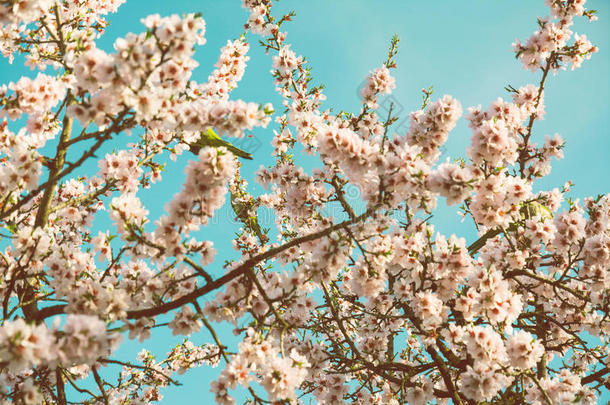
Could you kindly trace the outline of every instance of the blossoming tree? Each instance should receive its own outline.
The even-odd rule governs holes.
[[[421,110],[412,113],[408,133],[391,132],[395,116],[379,117],[377,98],[392,91],[398,39],[393,38],[386,61],[368,75],[359,112],[335,114],[322,108],[323,88],[313,86],[307,62],[291,50],[282,27],[293,15],[274,16],[271,0],[243,0],[251,14],[245,26],[271,55],[276,88],[285,103],[276,113],[270,105],[231,99],[231,93],[244,74],[249,46],[243,38],[228,42],[206,84],[191,81],[194,46],[204,44],[205,23],[200,15],[145,18],[143,32],[117,39],[111,54],[95,46],[106,25],[105,15],[116,10],[124,0],[4,0],[0,1],[1,47],[4,56],[23,55],[28,66],[43,71],[34,78],[24,77],[1,88],[0,167],[0,215],[3,243],[0,258],[0,402],[35,404],[138,404],[159,401],[162,387],[177,383],[177,375],[191,368],[222,364],[221,376],[209,385],[219,404],[233,404],[232,391],[241,385],[253,403],[387,404],[410,403],[594,404],[610,380],[607,336],[610,330],[610,194],[561,206],[568,187],[533,193],[533,182],[549,173],[551,158],[562,158],[563,139],[558,134],[539,143],[534,124],[544,115],[544,88],[550,73],[576,68],[598,48],[570,30],[574,18],[596,19],[583,0],[546,0],[551,12],[528,40],[513,47],[523,66],[539,75],[537,83],[510,89],[511,98],[467,110],[473,138],[464,160],[437,164],[441,147],[463,112],[459,101],[448,95],[435,99],[427,92]],[[197,144],[208,130],[237,139],[254,127],[266,127],[273,119],[277,126],[272,142],[276,164],[259,169],[256,180],[270,192],[255,197],[239,174],[240,160],[226,148]],[[228,199],[243,227],[233,243],[242,258],[226,263],[224,274],[213,278],[206,269],[216,258],[210,235],[200,231]],[[145,351],[135,359],[117,358],[114,353],[122,338],[147,340],[153,327],[167,327],[181,336],[207,331],[211,342],[199,347],[186,340],[160,360]],[[181,192],[168,199],[163,217],[152,218],[137,193],[142,188],[156,187],[168,157],[189,160]],[[458,205],[478,230],[478,240],[436,234],[428,220],[439,197]],[[221,322],[234,324],[242,343],[228,348],[213,328]],[[97,157],[103,147],[132,131],[137,134],[125,148]],[[256,216],[261,206],[274,210],[276,229],[261,229]],[[321,169],[307,170],[299,166],[295,149],[319,158]],[[92,225],[97,215],[109,215],[114,224],[106,230]],[[98,158],[96,176],[83,176],[83,164]],[[362,210],[345,194],[348,187],[358,188]],[[341,206],[341,220],[326,215],[326,206]]]

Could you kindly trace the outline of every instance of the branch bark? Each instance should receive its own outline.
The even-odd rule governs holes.
[[[330,227],[311,234],[296,238],[278,247],[272,248],[265,252],[246,260],[240,265],[223,276],[173,301],[163,303],[157,306],[145,309],[129,311],[127,313],[127,318],[134,319],[156,316],[178,308],[195,300],[204,295],[221,287],[231,281],[243,275],[253,267],[263,261],[269,259],[286,250],[292,247],[327,236],[333,232],[357,223],[365,219],[373,213],[377,207],[375,206],[355,218],[336,224]],[[47,307],[40,310],[34,319],[39,322],[51,316],[58,315],[64,313],[66,305],[57,305],[55,306]]]

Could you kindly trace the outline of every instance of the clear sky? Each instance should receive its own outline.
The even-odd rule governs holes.
[[[382,64],[391,37],[396,32],[401,39],[394,99],[402,109],[398,126],[402,135],[407,128],[399,124],[421,105],[421,88],[434,85],[434,99],[448,93],[458,99],[464,109],[481,104],[485,108],[498,97],[510,98],[504,87],[510,84],[515,87],[539,82],[541,74],[523,70],[511,51],[511,44],[517,38],[524,40],[536,29],[536,17],[548,14],[543,0],[520,1],[508,0],[438,0],[434,1],[374,0],[282,0],[275,8],[275,12],[296,10],[296,18],[283,27],[288,33],[287,41],[297,53],[307,57],[313,69],[314,83],[324,83],[327,100],[322,108],[358,112],[360,104],[358,89],[368,72]],[[545,96],[546,106],[545,120],[534,125],[534,139],[542,143],[545,134],[560,133],[567,141],[564,161],[554,161],[551,174],[537,183],[537,190],[559,187],[570,179],[576,184],[571,195],[575,198],[610,192],[610,83],[610,0],[588,0],[587,9],[598,9],[599,22],[587,23],[580,18],[573,29],[580,34],[584,33],[601,50],[576,71],[562,71],[548,79]],[[248,16],[238,0],[128,0],[115,15],[110,16],[111,24],[99,44],[103,48],[110,51],[115,38],[129,32],[142,32],[141,18],[153,13],[164,14],[202,12],[207,24],[207,44],[197,50],[197,59],[201,64],[192,79],[205,82],[226,40],[238,37]],[[270,70],[272,61],[257,44],[257,39],[249,36],[251,60],[239,88],[233,92],[233,97],[255,102],[271,102],[279,108],[281,101],[274,91]],[[181,377],[184,386],[165,390],[163,404],[205,404],[213,402],[207,385],[220,371],[202,367]],[[170,164],[161,187],[140,194],[154,220],[162,215],[164,202],[182,186],[184,162]],[[231,215],[230,210],[224,208],[203,235],[215,242],[220,264],[227,256],[234,257],[229,241],[238,226],[225,226]],[[254,161],[245,163],[242,172],[257,192],[252,173],[262,164],[272,164],[271,147],[272,127],[255,130],[253,134],[263,146],[254,152]],[[461,224],[455,209],[441,209],[435,220],[438,230],[448,234],[454,233],[472,240],[475,235],[470,223]],[[461,119],[449,139],[442,159],[463,157],[471,135],[465,120]],[[168,343],[181,340],[158,330],[144,346],[161,355],[170,347]],[[5,83],[24,74],[33,75],[17,61],[14,65],[0,64]],[[120,356],[135,358],[141,346],[138,342],[127,342],[119,351]],[[191,338],[197,344],[209,341],[210,336],[204,330]],[[235,342],[228,328],[223,328],[222,338]],[[222,273],[221,264],[210,269],[215,276]]]

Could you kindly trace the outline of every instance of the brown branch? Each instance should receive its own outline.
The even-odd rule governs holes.
[[[94,376],[95,381],[99,388],[105,405],[109,405],[109,399],[103,385],[103,382],[100,377],[96,367],[94,367],[96,366],[92,367],[92,372]]]
[[[560,283],[559,280],[554,280],[545,278],[536,274],[523,270],[514,270],[506,273],[506,278],[511,278],[514,276],[526,276],[530,278],[534,279],[538,281],[558,288],[568,292],[584,302],[588,301],[583,295],[576,290],[565,285]]]
[[[452,381],[450,373],[445,364],[443,360],[437,352],[431,346],[426,349],[429,354],[430,354],[440,373],[445,385],[449,392],[451,397],[455,402],[456,405],[463,405],[460,395],[458,391]]]
[[[534,112],[530,116],[525,137],[523,139],[523,148],[520,152],[518,160],[520,168],[520,174],[523,179],[525,176],[525,165],[529,159],[528,153],[527,151],[530,138],[532,134],[533,125],[534,121],[537,116],[536,110],[538,109],[544,89],[546,80],[551,67],[551,63],[555,56],[555,52],[552,52],[550,56],[546,59],[546,65],[543,69],[543,74],[539,86],[535,104],[534,107]]]
[[[59,405],[66,405],[67,403],[63,378],[62,372],[59,366],[55,369],[56,378],[57,400]]]
[[[48,217],[51,204],[59,179],[58,173],[60,173],[64,165],[66,153],[67,153],[67,143],[71,135],[73,122],[73,118],[66,116],[63,119],[63,128],[60,137],[55,157],[52,162],[48,178],[47,185],[43,194],[37,213],[34,227],[44,227],[48,221]],[[68,106],[74,103],[73,96],[69,93],[67,96],[67,104]]]
[[[0,220],[4,219],[28,203],[42,192],[54,181],[58,181],[79,167],[89,158],[93,156],[106,140],[110,139],[112,134],[129,127],[129,125],[124,126],[126,122],[123,122],[120,126],[118,121],[120,121],[126,113],[119,116],[112,126],[106,129],[105,134],[99,138],[93,146],[88,150],[76,161],[72,163],[68,163],[66,168],[57,174],[54,178],[50,178],[28,194],[20,199],[17,203],[13,205],[7,210],[0,213]]]
[[[610,368],[608,367],[604,367],[606,368],[601,369],[596,372],[585,377],[581,379],[581,383],[584,384],[588,384],[597,380],[610,372]]]
[[[280,246],[271,249],[247,260],[225,275],[173,301],[163,303],[155,307],[127,312],[127,318],[132,319],[136,319],[144,317],[151,317],[165,313],[189,303],[204,295],[221,287],[233,280],[245,274],[250,268],[263,261],[273,257],[282,252],[292,247],[327,236],[331,233],[359,222],[371,215],[377,209],[376,205],[361,215],[353,219],[336,224],[330,227],[314,233],[294,239]],[[41,321],[51,316],[64,313],[66,305],[58,305],[41,309],[35,319],[37,321]]]
[[[160,371],[154,368],[139,365],[121,361],[113,359],[99,359],[98,361],[102,363],[108,364],[112,364],[121,365],[125,367],[138,369],[147,371],[151,371],[163,377],[168,381],[176,386],[180,386],[181,384],[167,375]]]

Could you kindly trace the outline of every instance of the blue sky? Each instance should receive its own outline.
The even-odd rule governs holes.
[[[481,104],[484,108],[499,97],[510,98],[504,87],[510,84],[517,88],[529,83],[538,83],[541,74],[523,70],[511,51],[511,44],[516,38],[525,39],[536,29],[536,17],[548,14],[543,0],[516,2],[512,0],[440,0],[436,1],[372,0],[281,0],[274,12],[296,10],[296,18],[284,26],[293,50],[307,57],[313,69],[314,83],[324,83],[327,100],[322,108],[358,112],[360,104],[358,89],[368,72],[382,64],[391,37],[395,32],[401,38],[394,99],[402,108],[400,123],[421,105],[421,88],[434,85],[434,99],[448,93],[458,99],[464,108]],[[610,191],[610,117],[608,113],[610,105],[610,1],[590,0],[587,8],[598,9],[599,21],[590,24],[580,18],[573,30],[585,34],[601,50],[576,71],[563,71],[549,78],[545,96],[546,112],[545,120],[534,124],[534,139],[542,143],[545,134],[560,133],[567,141],[564,160],[553,162],[552,174],[537,183],[536,190],[560,187],[569,179],[576,183],[571,196],[578,198]],[[212,70],[222,46],[242,33],[247,14],[239,0],[128,0],[115,15],[110,15],[111,24],[99,44],[109,52],[115,39],[129,32],[141,32],[140,18],[153,13],[164,14],[202,12],[207,24],[207,44],[197,50],[196,58],[201,64],[192,78],[203,83]],[[249,36],[251,60],[239,88],[233,92],[233,97],[255,102],[271,102],[279,108],[281,104],[270,75],[271,60],[257,44],[257,38]],[[201,367],[181,377],[184,386],[165,390],[163,404],[188,403],[209,403],[212,398],[208,391],[209,383],[219,371]],[[161,186],[140,194],[153,219],[162,215],[166,199],[180,189],[185,160],[170,165]],[[229,241],[238,226],[225,226],[232,214],[224,208],[203,235],[215,242],[220,263],[228,256],[235,257]],[[244,162],[242,173],[256,193],[261,190],[253,184],[253,172],[262,164],[272,164],[270,141],[273,133],[270,128],[254,130],[253,134],[264,145],[254,152],[254,162]],[[455,233],[471,240],[476,236],[470,223],[461,224],[453,209],[440,209],[435,220],[438,230],[448,234]],[[463,157],[471,135],[463,118],[450,136],[442,159]],[[156,331],[144,345],[160,355],[169,349],[169,343],[180,341],[166,332]],[[34,75],[17,62],[11,66],[3,60],[0,67],[5,83],[23,74]],[[128,342],[119,350],[119,355],[134,358],[141,346],[138,342]],[[204,330],[192,338],[195,344],[209,341],[210,336]],[[222,338],[235,342],[229,327],[222,327]],[[215,276],[223,272],[219,265],[210,269]]]

